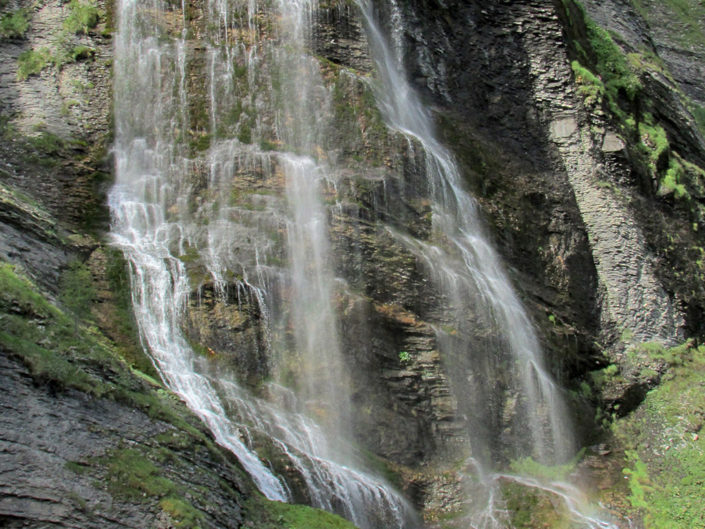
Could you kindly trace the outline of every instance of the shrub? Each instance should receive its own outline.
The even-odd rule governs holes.
[[[23,38],[25,35],[29,27],[29,15],[27,9],[19,9],[11,13],[5,14],[0,20],[0,36],[6,38]]]
[[[68,6],[69,13],[68,17],[64,20],[63,26],[66,31],[70,33],[80,33],[87,34],[89,30],[95,28],[98,24],[100,19],[99,12],[96,6],[91,3],[84,3],[79,0],[71,0]]]

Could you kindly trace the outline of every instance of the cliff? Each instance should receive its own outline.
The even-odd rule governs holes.
[[[533,0],[484,2],[407,0],[374,5],[383,28],[401,22],[398,38],[411,84],[431,111],[437,134],[455,160],[540,340],[549,371],[563,388],[579,445],[588,447],[574,466],[561,471],[603,503],[618,526],[659,527],[666,519],[687,528],[703,522],[700,494],[705,404],[696,388],[702,387],[703,282],[705,171],[705,19],[699,2]],[[345,527],[339,517],[265,501],[239,463],[165,385],[143,347],[132,311],[130,266],[111,244],[107,193],[113,183],[113,81],[115,6],[101,2],[25,2],[0,1],[0,247],[1,271],[0,356],[3,395],[0,521],[12,527]],[[475,393],[492,396],[485,411],[472,407],[477,396],[457,391],[474,366],[506,362],[482,353],[496,347],[496,323],[479,309],[463,306],[465,326],[458,326],[452,298],[435,284],[420,248],[435,236],[427,160],[420,145],[384,125],[366,23],[356,3],[319,3],[306,49],[316,60],[318,85],[307,107],[321,125],[314,140],[316,158],[335,168],[324,188],[336,314],[345,376],[349,378],[349,420],[356,451],[404,493],[430,528],[462,525],[469,423],[484,414],[491,461],[521,472],[512,448],[528,444],[518,414],[520,397],[506,368],[496,380],[475,380]],[[169,210],[191,233],[176,255],[187,272],[189,294],[180,328],[208,374],[229,373],[252,394],[272,400],[271,379],[305,393],[302,381],[332,367],[292,354],[298,331],[288,308],[266,314],[261,307],[287,305],[296,286],[275,280],[287,267],[285,172],[273,152],[306,152],[298,130],[287,145],[278,134],[281,99],[297,83],[277,72],[285,63],[248,70],[276,39],[272,6],[262,4],[254,21],[238,10],[221,40],[204,2],[169,6],[155,23],[164,39],[176,39],[183,19],[186,65],[182,80],[186,109],[173,134],[191,169],[184,183],[188,198]],[[508,523],[515,527],[558,526],[567,516],[552,494],[506,482],[503,486]],[[301,471],[273,443],[257,438],[250,442],[287,482],[295,501],[314,503]],[[238,211],[220,283],[214,279],[208,216],[218,208]],[[218,84],[211,49],[232,50],[231,88]],[[263,266],[272,287],[265,305],[252,283]],[[307,409],[324,423],[332,404],[321,397]],[[438,351],[462,342],[475,356],[445,357]],[[209,186],[229,166],[218,194]]]

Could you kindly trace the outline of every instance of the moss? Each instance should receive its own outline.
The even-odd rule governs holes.
[[[511,524],[514,529],[532,529],[540,527],[554,529],[571,529],[575,526],[571,522],[570,516],[561,506],[563,502],[557,502],[555,497],[546,492],[510,481],[503,481],[501,489]]]
[[[254,498],[246,505],[246,517],[252,529],[279,529],[283,527],[290,529],[356,529],[353,524],[338,516],[327,512],[300,505],[293,505],[284,503],[268,501],[263,498]]]
[[[698,105],[694,105],[691,110],[693,115],[700,130],[705,137],[705,107]]]
[[[173,519],[177,520],[176,525],[177,528],[195,528],[199,527],[203,518],[203,514],[192,506],[191,504],[178,497],[170,496],[161,500],[159,504],[162,509],[170,515]]]
[[[86,474],[89,470],[90,467],[82,463],[72,461],[68,461],[64,464],[64,468],[73,472],[80,475]]]
[[[700,196],[700,191],[705,189],[705,171],[682,159],[671,145],[664,125],[658,120],[664,109],[657,108],[644,92],[640,79],[646,75],[664,77],[675,85],[675,81],[664,67],[663,62],[650,51],[626,53],[619,47],[611,35],[589,18],[580,3],[574,0],[562,0],[566,11],[567,25],[573,57],[573,70],[578,91],[588,106],[604,107],[614,124],[626,140],[630,156],[638,173],[663,197],[669,196],[681,202],[690,219],[698,222],[702,221],[703,211],[696,201],[690,200],[692,196]],[[701,11],[691,0],[676,0],[682,6],[681,13]],[[690,108],[696,118],[700,107],[691,103],[678,89],[674,87],[683,104]],[[670,3],[668,9],[674,9],[675,3]],[[649,5],[647,12],[655,8]]]
[[[676,158],[672,158],[669,163],[669,168],[660,183],[659,194],[666,194],[673,193],[676,198],[688,198],[689,194],[686,188],[683,184],[685,180],[685,173],[682,165]]]
[[[615,440],[624,450],[624,477],[628,482],[627,497],[632,516],[642,516],[646,529],[655,528],[680,529],[705,526],[705,505],[702,501],[702,491],[705,484],[705,440],[700,434],[705,418],[705,346],[695,347],[689,342],[676,348],[647,347],[649,354],[665,360],[670,366],[660,385],[650,391],[638,411],[614,424]]]
[[[114,313],[110,319],[110,324],[116,331],[118,342],[116,348],[121,357],[136,370],[136,374],[141,377],[149,377],[148,382],[156,381],[159,377],[150,358],[145,352],[138,338],[139,333],[132,306],[132,295],[128,268],[128,264],[121,251],[114,249],[106,249],[107,262],[105,276],[113,298]]]
[[[238,140],[242,143],[248,144],[252,143],[252,130],[250,124],[246,122],[241,124],[237,136]]]
[[[63,305],[73,314],[75,325],[75,332],[77,332],[78,320],[90,317],[91,305],[95,298],[96,294],[90,271],[86,265],[77,260],[72,260],[62,274],[60,280],[60,292],[59,297]]]
[[[550,466],[539,463],[530,457],[526,457],[512,461],[509,466],[513,472],[519,475],[533,477],[546,480],[564,480],[575,468],[577,460],[582,457],[582,452],[576,456],[574,461],[561,465]]]
[[[589,70],[585,68],[576,60],[571,63],[579,93],[583,96],[585,106],[601,106],[603,102],[605,91],[604,85],[600,79]]]
[[[101,461],[108,467],[108,477],[107,486],[112,495],[135,501],[143,501],[154,496],[161,497],[174,493],[176,489],[175,484],[170,480],[161,476],[158,468],[139,451],[135,449],[119,449]]]
[[[0,37],[5,38],[23,38],[29,28],[29,11],[26,9],[17,9],[11,13],[7,13],[0,18]]]
[[[87,342],[76,333],[73,321],[38,294],[30,282],[16,273],[14,267],[3,262],[0,266],[0,289],[2,293],[0,300],[0,308],[3,324],[0,334],[0,343],[7,350],[21,359],[37,379],[58,387],[71,387],[98,396],[105,394],[107,389],[104,384],[90,376],[71,360],[71,356],[91,349],[91,354],[98,352],[93,350],[98,344]],[[65,355],[57,351],[66,351]]]
[[[705,46],[705,38],[700,21],[705,20],[705,6],[700,0],[660,0],[656,3],[652,0],[632,0],[632,3],[639,14],[650,24],[663,24],[663,18],[659,16],[662,12],[668,20],[674,21],[678,25],[676,29],[670,32],[670,38],[676,42],[688,48],[695,46]]]
[[[643,122],[638,123],[638,130],[640,141],[640,147],[645,152],[653,172],[657,171],[661,161],[664,157],[668,157],[670,146],[665,132],[662,126],[658,125],[650,114],[645,114]]]
[[[192,141],[190,146],[192,151],[196,153],[205,151],[209,149],[211,144],[212,138],[211,134],[200,134]]]
[[[192,454],[197,450],[207,450],[217,462],[223,462],[238,479],[242,479],[242,472],[228,463],[224,453],[198,425],[178,397],[160,387],[156,380],[125,365],[114,345],[83,321],[75,334],[72,320],[38,291],[36,287],[14,267],[7,263],[0,263],[0,349],[24,363],[37,383],[49,386],[53,392],[78,390],[97,397],[108,398],[144,412],[169,429],[154,437],[155,445],[132,444],[128,447],[120,447],[100,457],[65,462],[65,469],[78,475],[94,477],[107,486],[109,492],[119,499],[156,505],[169,514],[175,526],[186,529],[200,527],[203,516],[190,500],[197,501],[199,495],[168,476],[173,468],[193,467],[191,462],[181,460],[177,452],[183,448]],[[239,494],[227,487],[235,498]]]
[[[23,81],[27,79],[31,76],[39,74],[42,70],[51,65],[51,53],[49,49],[45,47],[43,47],[37,50],[32,49],[23,51],[18,57],[18,67],[17,76],[18,80]]]
[[[95,56],[96,50],[91,47],[83,45],[77,45],[71,50],[70,57],[72,62],[76,62],[93,58]]]
[[[22,360],[38,381],[51,384],[57,390],[72,388],[97,396],[108,397],[144,411],[152,417],[174,425],[210,446],[211,442],[203,432],[189,423],[184,417],[183,411],[176,408],[181,405],[179,399],[163,389],[154,389],[154,378],[147,382],[142,377],[136,376],[120,357],[114,345],[99,334],[96,329],[81,324],[76,334],[73,320],[42,296],[31,282],[19,274],[11,264],[0,263],[0,314],[3,324],[0,333],[0,343],[6,351]],[[103,373],[110,373],[109,380],[104,377]]]

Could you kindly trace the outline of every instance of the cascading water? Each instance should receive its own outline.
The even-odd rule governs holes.
[[[334,300],[343,288],[334,271],[328,198],[335,195],[339,170],[332,154],[322,151],[331,127],[331,92],[322,78],[320,62],[308,50],[315,6],[312,0],[244,1],[204,0],[202,9],[184,2],[120,0],[115,64],[116,184],[110,195],[114,239],[130,263],[134,307],[142,339],[163,379],[210,427],[219,443],[235,453],[262,492],[270,499],[303,502],[344,515],[363,529],[414,526],[406,502],[383,481],[364,470],[352,442],[350,374],[344,360],[341,327]],[[482,478],[477,502],[485,506],[467,518],[473,527],[505,527],[496,481],[512,478],[533,487],[531,479],[492,473],[492,460],[530,455],[546,463],[568,459],[574,447],[559,391],[545,370],[533,329],[481,227],[473,200],[463,189],[452,156],[434,137],[430,117],[407,82],[400,58],[402,44],[398,26],[392,37],[396,47],[389,47],[367,3],[361,3],[381,82],[377,97],[390,126],[409,138],[409,148],[422,150],[433,217],[431,238],[421,240],[394,226],[385,230],[423,265],[444,302],[432,326],[460,409],[470,433],[472,460]],[[261,330],[249,352],[257,377],[252,385],[242,366],[216,364],[217,360],[198,354],[188,336],[192,304],[209,287],[222,307],[238,304],[256,314]],[[565,498],[575,516],[591,528],[600,526],[574,509],[570,489],[540,484]],[[501,419],[515,431],[527,431],[526,441],[497,440]],[[392,3],[392,19],[398,24],[400,15]],[[265,463],[257,452],[270,454]]]
[[[578,489],[565,483],[546,484],[534,479],[492,472],[493,459],[501,456],[515,458],[529,455],[546,464],[553,465],[564,462],[575,453],[572,430],[561,392],[545,368],[535,332],[503,269],[498,256],[489,243],[474,201],[463,188],[460,175],[452,156],[435,138],[431,116],[407,81],[403,61],[404,54],[402,16],[395,0],[389,2],[390,41],[382,34],[370,0],[359,0],[380,79],[377,96],[382,111],[390,126],[408,137],[412,144],[419,144],[424,152],[432,202],[433,235],[428,243],[391,229],[392,234],[423,263],[446,301],[448,308],[443,318],[444,327],[451,326],[450,332],[439,325],[436,329],[437,338],[449,372],[461,413],[467,416],[471,455],[470,466],[480,479],[482,488],[473,487],[467,521],[471,527],[479,529],[497,529],[512,526],[503,507],[498,481],[504,479],[550,492],[563,499],[570,514],[577,524],[594,529],[615,526],[583,511],[587,508]],[[510,379],[505,386],[516,394],[511,411],[513,428],[527,429],[526,442],[503,443],[498,437],[488,438],[493,425],[506,410],[493,401],[495,383],[502,369],[501,362],[506,356],[511,360]],[[463,335],[462,327],[470,324],[488,326],[494,339],[493,345],[480,354],[473,350],[472,338]]]
[[[299,499],[347,517],[362,528],[403,526],[409,514],[405,502],[380,479],[356,468],[346,437],[348,397],[332,300],[334,281],[330,265],[326,213],[320,196],[331,169],[315,160],[315,149],[329,96],[320,79],[315,61],[303,50],[313,6],[307,2],[281,2],[268,16],[279,21],[277,28],[261,27],[256,20],[263,6],[216,0],[205,1],[204,50],[194,50],[189,35],[190,5],[181,4],[181,15],[167,2],[120,1],[115,68],[116,184],[110,195],[114,239],[130,263],[134,308],[143,342],[164,379],[209,426],[220,444],[234,452],[262,492],[272,500]],[[237,285],[237,297],[254,306],[266,330],[256,346],[272,356],[260,369],[277,372],[278,362],[297,366],[295,392],[274,383],[265,383],[266,399],[256,397],[227,372],[212,368],[207,358],[197,355],[184,333],[188,301],[194,294],[193,281],[209,282],[222,301],[227,300],[229,285]],[[305,484],[305,491],[295,491],[257,456],[256,449],[264,445],[288,461],[287,465]],[[243,195],[237,177],[260,178],[285,191],[286,203],[265,191]],[[279,265],[280,233],[286,232],[288,267]],[[261,124],[256,116],[265,106],[273,121]],[[293,350],[287,343],[290,328],[295,328]],[[263,130],[269,132],[266,149]],[[205,76],[193,73],[199,67]]]

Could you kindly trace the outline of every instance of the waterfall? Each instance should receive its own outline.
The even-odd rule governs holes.
[[[362,467],[349,440],[348,392],[333,301],[334,286],[323,192],[333,179],[331,167],[315,158],[330,95],[321,81],[317,63],[303,48],[311,26],[312,3],[283,1],[276,5],[207,0],[199,30],[206,50],[195,50],[191,41],[193,6],[157,1],[120,0],[115,53],[116,183],[109,196],[114,244],[122,249],[130,265],[133,304],[142,341],[163,379],[211,429],[217,442],[234,453],[267,499],[301,501],[343,515],[362,528],[408,526],[410,508],[391,487]],[[265,379],[256,393],[244,385],[235,368],[221,369],[195,350],[186,334],[189,306],[199,295],[199,287],[210,284],[219,304],[228,305],[235,284],[235,298],[255,311],[264,329],[256,345],[260,370],[273,375],[294,365],[296,392]],[[244,176],[264,186],[260,193],[250,193],[238,184]],[[267,16],[277,21],[276,28],[262,25],[257,17],[262,9],[274,9]],[[292,488],[291,477],[305,486],[303,490]],[[288,340],[292,327],[294,346]]]
[[[350,363],[346,361],[336,297],[347,287],[336,274],[330,220],[342,170],[332,152],[323,152],[332,124],[331,91],[310,48],[315,0],[206,0],[200,5],[153,0],[119,0],[119,25],[115,45],[115,138],[116,182],[109,196],[113,240],[129,262],[133,304],[142,342],[166,384],[209,426],[218,443],[234,453],[262,493],[271,500],[302,502],[345,516],[363,529],[412,527],[417,524],[405,499],[366,466],[353,440]],[[560,391],[547,372],[533,328],[484,231],[473,199],[464,190],[453,157],[435,138],[431,117],[407,81],[402,62],[401,14],[392,2],[393,46],[379,29],[369,3],[360,2],[378,74],[377,100],[390,128],[408,139],[408,149],[423,155],[432,213],[431,236],[421,239],[390,225],[383,225],[390,237],[417,260],[444,301],[431,325],[471,446],[471,460],[481,478],[477,501],[487,506],[468,520],[472,527],[504,527],[497,483],[502,478],[533,485],[529,478],[494,473],[493,460],[530,455],[545,463],[564,461],[573,453],[573,442]],[[194,333],[212,340],[221,327],[243,329],[247,311],[250,338],[217,351],[193,338]],[[196,321],[200,305],[212,303],[211,322]],[[572,501],[566,487],[540,485]],[[518,435],[498,440],[497,432],[507,425]]]
[[[517,415],[529,430],[530,454],[547,463],[564,461],[573,454],[572,430],[558,389],[544,366],[539,344],[532,326],[504,271],[498,255],[489,243],[474,200],[463,188],[459,172],[451,154],[435,139],[431,116],[408,83],[402,62],[400,15],[398,6],[391,0],[394,48],[388,45],[375,20],[369,2],[362,3],[361,7],[366,19],[370,39],[381,80],[381,86],[378,92],[381,107],[390,125],[421,145],[426,159],[426,173],[431,187],[433,235],[430,242],[421,241],[396,233],[396,237],[425,264],[439,289],[449,301],[451,322],[457,327],[466,324],[468,311],[479,308],[485,312],[479,316],[488,322],[498,339],[498,350],[489,353],[502,355],[505,348],[514,363],[512,383],[520,388],[521,410]],[[459,362],[471,349],[470,344],[459,340],[460,352],[448,351],[446,355]],[[478,371],[476,366],[460,365],[461,369]],[[487,439],[474,439],[474,445],[487,444]],[[484,402],[473,398],[473,407],[483,406]],[[447,340],[446,349],[453,349],[452,340]],[[443,333],[439,329],[439,339],[443,341]],[[475,429],[483,425],[473,424]]]
[[[467,428],[471,451],[468,467],[474,471],[481,484],[468,491],[471,506],[466,519],[470,527],[478,529],[499,529],[511,526],[502,502],[499,481],[503,479],[552,493],[563,500],[574,522],[591,529],[614,528],[612,524],[591,513],[582,493],[577,488],[562,482],[544,483],[537,479],[500,473],[493,470],[493,458],[504,455],[514,458],[528,455],[549,466],[563,463],[575,454],[575,443],[566,407],[561,392],[544,365],[541,349],[533,327],[504,270],[498,255],[489,242],[474,199],[464,190],[460,174],[452,155],[436,138],[431,115],[408,82],[404,65],[403,18],[396,0],[388,1],[390,38],[382,33],[370,0],[357,0],[367,25],[368,38],[379,76],[377,100],[389,126],[408,137],[411,145],[419,144],[425,156],[425,169],[432,195],[432,235],[429,241],[423,241],[396,230],[389,231],[422,262],[449,306],[443,323],[452,327],[451,332],[437,325],[436,334],[461,412],[468,417]],[[526,432],[526,441],[505,443],[496,437],[489,437],[493,423],[508,410],[497,404],[493,385],[502,369],[501,362],[507,356],[510,360],[508,388],[515,392],[510,422],[513,427]],[[473,350],[475,343],[460,329],[471,324],[488,326],[495,340],[483,351]]]

